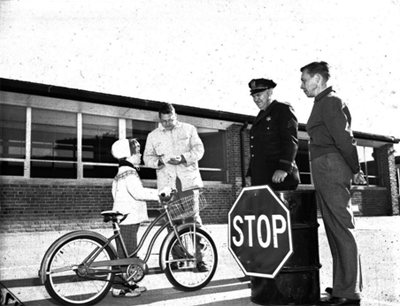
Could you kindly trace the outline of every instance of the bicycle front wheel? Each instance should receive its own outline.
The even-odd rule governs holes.
[[[166,266],[165,273],[169,281],[176,287],[185,291],[191,291],[198,290],[204,287],[210,282],[216,271],[218,260],[217,250],[214,242],[209,234],[201,228],[197,228],[194,232],[194,225],[179,231],[180,240],[187,251],[185,255],[176,236],[173,237],[167,247],[166,258]]]
[[[92,257],[95,252],[103,246],[105,242],[94,236],[84,236],[70,237],[64,241],[60,241],[58,246],[50,256],[46,269],[46,273],[45,288],[53,299],[64,305],[92,305],[97,303],[104,298],[109,291],[115,277],[114,273],[103,272],[100,274],[92,270],[86,269],[85,263]],[[115,254],[111,248],[107,246],[95,257],[94,262],[101,261],[105,261],[115,259]],[[107,267],[101,267],[102,270],[111,270],[111,266]]]

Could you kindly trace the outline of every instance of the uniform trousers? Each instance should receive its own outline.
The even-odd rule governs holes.
[[[340,153],[330,153],[311,160],[311,169],[318,203],[324,223],[328,241],[332,255],[333,263],[333,296],[351,299],[361,299],[362,280],[360,259],[356,239],[354,235],[355,222],[351,206],[351,196],[350,192],[351,182],[353,175],[350,168]]]

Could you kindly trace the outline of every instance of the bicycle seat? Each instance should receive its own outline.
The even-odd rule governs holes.
[[[110,210],[111,211],[105,211],[101,212],[101,215],[103,215],[104,219],[103,221],[107,223],[108,222],[110,221],[115,222],[121,222],[126,218],[128,214],[123,214],[118,211],[114,211]]]

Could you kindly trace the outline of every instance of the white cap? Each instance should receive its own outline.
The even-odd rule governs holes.
[[[115,142],[114,142],[111,148],[111,152],[114,158],[119,159],[123,158],[127,158],[131,156],[132,155],[130,147],[130,144],[128,139],[122,139]]]

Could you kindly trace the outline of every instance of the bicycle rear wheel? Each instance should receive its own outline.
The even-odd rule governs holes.
[[[181,247],[176,236],[173,237],[167,247],[166,258],[166,266],[165,273],[169,281],[176,287],[185,291],[191,291],[198,290],[204,287],[210,282],[216,271],[218,260],[217,250],[214,242],[209,234],[201,228],[196,228],[195,232],[193,226],[192,226],[179,231],[179,236],[184,246],[191,256],[192,258],[184,255]]]
[[[115,277],[114,273],[91,274],[83,264],[92,256],[95,251],[103,246],[105,242],[97,237],[88,235],[84,236],[69,237],[65,240],[60,240],[58,246],[50,256],[46,269],[46,273],[45,288],[53,299],[64,305],[92,305],[97,303],[104,298],[109,291]],[[108,246],[95,258],[94,262],[115,259],[115,254],[111,248]],[[99,268],[111,270],[112,266]]]

